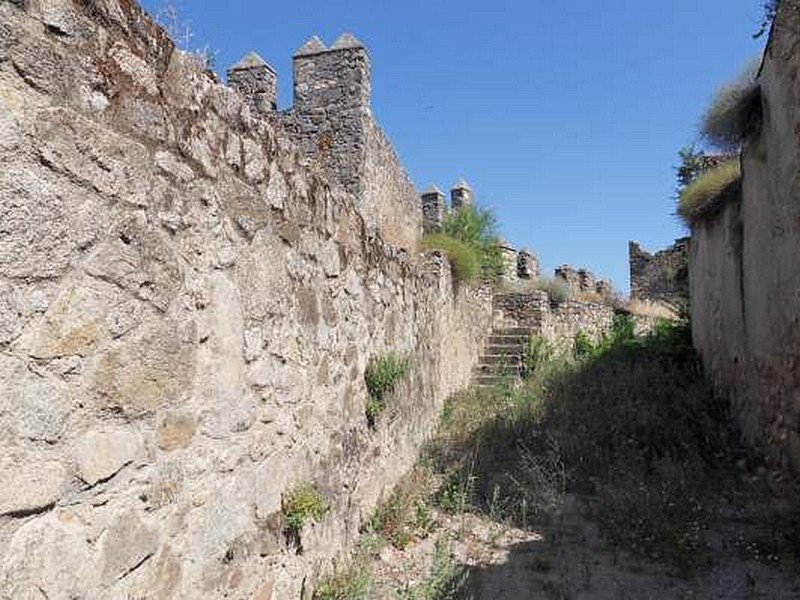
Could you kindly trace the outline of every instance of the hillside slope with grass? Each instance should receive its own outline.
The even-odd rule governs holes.
[[[541,338],[532,339],[526,356],[527,378],[522,385],[470,390],[452,397],[444,410],[438,432],[415,469],[371,518],[354,571],[359,586],[334,598],[425,599],[646,598],[787,599],[799,597],[800,583],[795,571],[800,544],[800,524],[790,488],[782,487],[740,443],[725,401],[712,394],[691,345],[687,325],[663,321],[647,336],[635,336],[629,323],[619,318],[612,332],[598,343],[582,341],[571,355],[558,354]]]

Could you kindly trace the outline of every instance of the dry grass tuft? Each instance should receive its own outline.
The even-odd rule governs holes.
[[[705,214],[715,206],[716,202],[735,190],[741,182],[741,165],[738,157],[719,165],[715,168],[701,173],[688,185],[681,191],[679,201],[678,214],[690,228]]]

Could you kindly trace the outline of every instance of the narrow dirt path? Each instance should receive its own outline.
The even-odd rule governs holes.
[[[748,556],[748,550],[743,543],[753,522],[746,514],[725,520],[712,533],[711,564],[688,579],[671,574],[665,566],[637,558],[608,546],[601,539],[596,526],[583,515],[575,498],[570,498],[558,522],[541,529],[524,530],[506,527],[485,517],[467,514],[458,516],[436,515],[441,527],[428,538],[414,542],[403,551],[387,546],[376,559],[373,597],[377,600],[395,600],[400,590],[420,584],[430,571],[438,543],[447,542],[455,563],[468,567],[469,589],[460,597],[479,600],[794,600],[800,597],[800,577],[790,567]]]

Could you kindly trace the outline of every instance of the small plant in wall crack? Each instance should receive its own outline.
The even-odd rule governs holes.
[[[380,357],[372,359],[368,365],[364,375],[369,397],[366,409],[366,415],[370,427],[374,427],[378,417],[387,408],[387,397],[396,387],[398,383],[410,374],[410,363],[408,358],[399,356],[393,353],[389,353]]]
[[[302,529],[309,520],[319,523],[330,511],[330,504],[321,492],[313,484],[305,483],[282,495],[282,511],[286,521],[286,536],[297,545],[298,550],[302,550],[299,539]]]

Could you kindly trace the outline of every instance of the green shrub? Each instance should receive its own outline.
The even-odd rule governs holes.
[[[499,243],[497,221],[491,210],[484,208],[468,206],[456,211],[450,211],[445,217],[442,224],[442,233],[465,244],[475,252],[478,262],[480,275],[487,280],[494,281],[504,273],[505,265]]]
[[[400,380],[408,376],[410,372],[410,364],[408,359],[392,353],[385,355],[370,361],[364,375],[369,397],[366,410],[368,422],[373,426],[378,416],[386,409],[386,398],[395,388]]]
[[[701,135],[710,145],[725,151],[735,151],[740,147],[745,138],[757,128],[760,115],[761,104],[760,89],[756,81],[761,58],[751,61],[736,79],[720,87],[702,118]]]
[[[317,522],[321,521],[330,511],[330,505],[322,494],[311,484],[305,483],[282,495],[282,511],[286,519],[287,529],[290,534],[297,535],[303,528],[306,522],[310,519]]]
[[[599,345],[595,344],[585,331],[580,330],[575,334],[574,341],[574,354],[577,359],[586,359],[595,355],[599,350]]]
[[[534,377],[541,374],[549,365],[554,358],[555,352],[551,343],[541,335],[535,334],[530,337],[524,349],[522,361],[523,361],[523,375],[526,377]]]
[[[571,298],[571,292],[568,283],[561,278],[557,277],[552,278],[544,277],[539,277],[536,282],[536,288],[547,293],[551,302],[559,304],[565,302]]]
[[[481,272],[480,256],[474,248],[459,240],[445,233],[435,233],[424,236],[423,247],[430,250],[441,250],[449,260],[452,266],[455,277],[460,281],[469,283],[475,281],[479,276]]]
[[[313,600],[368,600],[372,580],[372,575],[367,567],[358,563],[343,572],[337,572],[323,579],[319,584],[313,596]]]
[[[449,514],[459,514],[467,511],[471,504],[471,500],[475,491],[476,477],[470,474],[464,475],[458,471],[454,471],[436,494],[436,501],[439,507]]]
[[[713,169],[702,172],[688,185],[682,190],[679,200],[678,213],[688,226],[693,225],[709,207],[725,193],[733,188],[741,179],[741,168],[739,158],[734,158]]]

